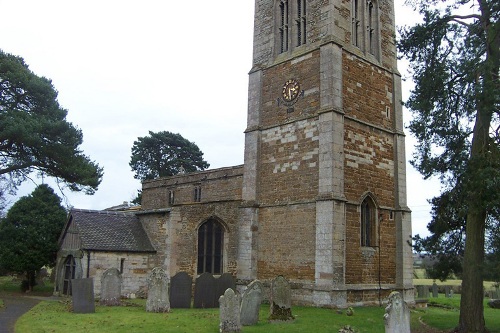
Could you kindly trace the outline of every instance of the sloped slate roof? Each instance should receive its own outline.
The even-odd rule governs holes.
[[[150,241],[138,218],[134,213],[107,211],[96,211],[90,210],[72,209],[70,213],[70,222],[75,224],[82,242],[82,249],[87,250],[130,252],[156,252]]]

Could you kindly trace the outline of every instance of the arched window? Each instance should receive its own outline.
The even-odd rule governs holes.
[[[198,228],[198,256],[197,273],[200,274],[207,272],[214,274],[223,274],[223,252],[224,230],[222,224],[214,219],[209,219]]]
[[[375,205],[373,201],[370,197],[366,197],[363,201],[361,205],[361,246],[368,247],[372,247],[376,246],[376,237],[377,233],[376,231],[377,227],[376,214],[376,209]]]
[[[64,266],[64,277],[63,290],[63,294],[67,295],[71,295],[71,279],[75,279],[75,273],[76,265],[75,258],[71,255],[70,255],[66,258]]]

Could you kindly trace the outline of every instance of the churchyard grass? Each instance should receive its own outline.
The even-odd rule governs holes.
[[[135,300],[129,303],[137,306],[106,307],[97,305],[95,314],[75,314],[69,311],[68,304],[51,301],[43,301],[19,319],[16,324],[16,332],[70,332],[75,333],[114,332],[118,333],[151,332],[174,332],[178,333],[187,332],[219,332],[219,309],[172,309],[171,313],[162,314],[145,312],[145,300]],[[268,333],[283,332],[291,333],[298,332],[335,332],[346,325],[350,325],[360,333],[371,333],[384,332],[383,307],[375,307],[355,308],[354,316],[349,317],[345,313],[339,314],[336,310],[305,307],[293,307],[292,312],[296,318],[294,322],[276,323],[268,323],[266,319],[269,314],[269,305],[262,305],[260,313],[260,321],[256,326],[243,326],[243,332],[264,332]]]
[[[28,333],[33,332],[52,332],[93,333],[122,332],[126,333],[143,332],[205,332],[218,332],[219,320],[219,309],[174,309],[169,313],[164,314],[145,312],[145,300],[131,300],[124,303],[129,306],[111,307],[100,306],[96,302],[96,312],[92,314],[75,314],[71,312],[68,301],[42,301],[31,310],[20,318],[16,324],[16,332]],[[292,312],[296,321],[284,323],[268,323],[266,319],[269,315],[269,305],[262,305],[260,312],[260,321],[256,326],[244,326],[242,332],[252,333],[297,332],[312,332],[316,333],[329,332],[336,332],[346,325],[350,325],[359,333],[384,333],[384,307],[372,307],[354,308],[354,315],[350,317],[345,314],[345,310],[339,313],[335,310],[307,307],[292,307]],[[412,332],[427,332],[420,322],[419,318],[428,325],[439,329],[443,332],[448,332],[458,324],[460,298],[458,294],[449,299],[441,295],[437,298],[430,298],[428,302],[436,306],[430,306],[426,309],[412,311]],[[499,310],[491,309],[485,305],[485,318],[487,326],[491,333],[500,333],[500,319]]]

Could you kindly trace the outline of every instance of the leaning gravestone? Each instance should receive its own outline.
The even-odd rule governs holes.
[[[402,298],[401,294],[398,292],[392,292],[389,296],[389,300],[388,305],[385,310],[384,321],[385,319],[385,333],[410,333],[410,313],[409,309],[407,305]]]
[[[240,309],[240,318],[241,324],[246,326],[251,325],[256,325],[259,319],[259,312],[263,297],[263,286],[261,282],[256,279],[249,284],[247,288],[244,292],[242,296],[241,304]]]
[[[95,313],[94,287],[92,278],[86,278],[82,279],[71,279],[72,304],[73,312],[76,313]]]
[[[164,269],[160,267],[154,267],[147,279],[148,283],[148,295],[146,305],[146,311],[149,312],[161,313],[170,312],[170,306],[168,288],[168,277]]]
[[[438,287],[436,283],[433,283],[432,288],[432,296],[435,298],[439,297],[438,296]]]
[[[179,272],[171,278],[170,293],[170,304],[171,308],[191,308],[192,286],[192,278],[185,272]]]
[[[240,299],[239,295],[235,293],[233,289],[228,288],[223,295],[219,297],[220,317],[220,333],[241,332],[240,315],[239,307],[240,305]]]
[[[194,300],[193,304],[194,308],[213,308],[217,307],[216,293],[217,291],[216,280],[212,274],[205,272],[200,275],[196,280],[195,285]]]
[[[111,306],[120,305],[122,277],[118,269],[114,268],[110,268],[104,272],[101,278],[101,285],[100,304],[102,305]]]
[[[269,320],[274,321],[288,321],[294,319],[291,309],[291,289],[289,284],[287,280],[282,276],[277,276],[272,282],[271,288],[270,303],[270,315]]]

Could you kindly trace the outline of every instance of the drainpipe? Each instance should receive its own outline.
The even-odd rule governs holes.
[[[90,250],[87,250],[87,278],[91,277],[90,276]]]
[[[382,306],[381,295],[381,231],[380,231],[382,220],[383,222],[383,215],[381,214],[379,215],[378,232],[378,286],[379,284],[378,293],[379,306]]]

